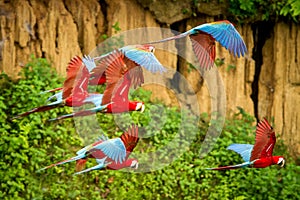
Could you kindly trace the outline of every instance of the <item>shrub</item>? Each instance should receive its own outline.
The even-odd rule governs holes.
[[[76,151],[83,147],[83,141],[78,135],[72,119],[49,124],[46,120],[70,111],[70,108],[57,108],[50,111],[35,114],[13,121],[9,120],[12,116],[37,106],[42,105],[47,97],[38,93],[49,89],[61,86],[62,80],[51,68],[46,59],[34,58],[22,69],[21,78],[14,81],[2,73],[0,81],[2,90],[0,98],[0,130],[1,134],[0,145],[0,151],[1,163],[0,168],[1,186],[0,199],[97,199],[101,198],[110,199],[252,199],[300,199],[300,167],[290,158],[282,142],[278,141],[275,150],[274,154],[285,156],[288,160],[287,166],[283,169],[273,166],[263,169],[244,169],[220,172],[204,170],[208,167],[235,164],[242,162],[241,157],[233,152],[225,149],[230,143],[254,143],[254,118],[239,108],[239,112],[226,121],[224,128],[212,151],[201,159],[198,152],[209,125],[208,115],[203,114],[198,124],[184,112],[180,113],[177,108],[169,108],[159,103],[150,102],[150,92],[140,89],[131,94],[130,98],[145,101],[147,108],[144,114],[135,112],[118,116],[119,128],[115,123],[115,117],[110,114],[98,114],[97,119],[102,131],[110,137],[117,137],[122,133],[122,129],[133,122],[139,124],[142,138],[135,150],[140,159],[140,169],[147,168],[151,169],[155,166],[160,166],[160,169],[142,173],[131,173],[123,171],[95,171],[74,177],[74,163],[70,163],[37,173],[36,170],[55,162],[74,156]],[[173,161],[172,154],[175,149],[181,150],[181,156]],[[84,130],[91,129],[89,119],[81,124]],[[158,154],[150,154],[163,148],[168,144],[170,151],[162,151]],[[187,144],[178,136],[182,136],[192,140],[191,144]],[[160,165],[159,160],[173,162],[169,165]],[[96,163],[92,161],[87,163],[89,168]],[[156,127],[159,122],[161,129]],[[184,150],[180,147],[189,147]]]

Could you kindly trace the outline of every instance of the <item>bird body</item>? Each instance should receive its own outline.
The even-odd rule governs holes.
[[[185,32],[178,35],[167,38],[161,40],[148,43],[148,44],[152,44],[159,43],[182,38],[189,36],[192,43],[193,49],[199,62],[201,68],[209,69],[213,66],[216,55],[215,45],[215,41],[219,42],[222,46],[229,50],[233,55],[238,57],[243,56],[247,53],[247,49],[245,44],[242,38],[238,32],[235,28],[230,22],[226,20],[219,21],[210,23],[206,23],[193,28]]]
[[[63,90],[48,99],[49,100],[56,98],[56,101],[47,104],[33,109],[13,117],[13,119],[23,117],[36,112],[41,112],[50,110],[60,106],[77,107],[81,106],[86,103],[93,103],[97,108],[100,99],[102,102],[102,95],[89,94],[87,90],[89,77],[89,70],[95,67],[93,63],[94,62],[91,58],[87,56],[82,59],[78,56],[72,58],[67,67],[67,75],[62,88],[57,88],[49,91]]]
[[[269,122],[265,119],[258,123],[256,131],[255,145],[247,144],[232,144],[226,149],[232,150],[241,155],[245,162],[241,164],[214,168],[206,168],[212,170],[224,170],[241,168],[245,167],[262,168],[277,164],[283,167],[285,163],[284,157],[280,156],[272,156],[274,146],[276,141],[275,133]]]
[[[83,173],[88,171],[105,168],[115,170],[127,167],[137,168],[139,162],[135,159],[127,159],[137,144],[138,140],[139,140],[138,135],[138,126],[133,125],[118,138],[108,139],[103,137],[94,143],[87,146],[83,148],[76,152],[77,155],[71,158],[56,163],[43,168],[38,171],[47,169],[56,166],[64,164],[69,162],[76,161],[76,171],[81,170],[75,174]],[[97,160],[98,165],[88,169],[82,171],[88,158],[93,158]]]
[[[98,112],[107,113],[119,113],[131,111],[139,111],[143,112],[145,108],[144,103],[135,101],[129,101],[128,96],[129,90],[132,85],[140,85],[144,79],[140,66],[136,66],[132,61],[126,60],[124,53],[118,50],[117,49],[103,58],[98,65],[98,66],[102,68],[106,67],[106,86],[101,103],[101,105],[94,107],[90,109],[80,111],[58,117],[50,120],[51,121],[69,118],[73,117],[84,116],[90,115]],[[129,66],[125,64],[129,62]]]

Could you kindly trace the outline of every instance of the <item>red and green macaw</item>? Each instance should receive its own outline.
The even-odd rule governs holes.
[[[62,88],[57,88],[50,91],[54,91],[62,89],[62,91],[56,94],[49,98],[50,99],[56,98],[56,101],[47,104],[33,109],[29,111],[25,112],[14,117],[13,119],[23,117],[36,112],[40,112],[45,111],[61,106],[78,107],[86,103],[91,103],[96,106],[100,106],[99,102],[102,98],[102,94],[89,94],[87,90],[90,75],[89,70],[95,67],[94,62],[91,58],[87,56],[82,59],[78,56],[74,56],[71,60],[68,65],[66,71],[67,71],[67,75]]]
[[[155,47],[151,45],[145,44],[143,45],[129,45],[118,49],[124,56],[124,62],[128,67],[130,69],[140,66],[144,67],[147,70],[153,73],[160,72],[165,72],[166,70],[162,65],[157,59],[154,54],[155,50]],[[94,58],[95,61],[100,61],[99,64],[91,71],[91,74],[90,85],[99,85],[99,80],[101,84],[104,81],[100,81],[99,77],[102,77],[102,74],[106,75],[107,64],[101,62],[103,60],[107,60],[107,58],[110,54],[114,54],[116,52],[114,51],[111,52]],[[144,81],[141,68],[138,68],[136,72],[132,75],[132,79],[134,78],[138,79],[135,82],[134,87],[138,86],[144,82]]]
[[[138,126],[133,125],[118,138],[109,139],[105,137],[100,138],[98,141],[83,148],[75,153],[78,155],[73,157],[57,163],[50,165],[39,170],[38,171],[44,170],[52,167],[64,164],[69,162],[76,161],[76,169],[77,173],[74,174],[79,174],[94,170],[106,169],[115,170],[129,167],[134,169],[138,169],[138,159],[128,158],[136,146],[138,142],[139,138],[138,133]],[[99,165],[83,170],[82,169],[84,168],[88,158],[94,158]]]
[[[280,156],[272,156],[273,151],[276,141],[275,133],[272,127],[266,119],[264,119],[258,123],[256,130],[256,136],[254,145],[246,144],[234,144],[230,145],[227,149],[232,150],[240,154],[245,162],[241,164],[236,165],[219,167],[215,168],[207,168],[213,170],[225,170],[241,168],[247,167],[260,168],[264,168],[273,165],[279,165],[283,167],[285,163],[284,157]]]
[[[190,37],[192,43],[193,49],[197,57],[200,64],[200,68],[209,69],[214,65],[215,58],[216,56],[215,41],[218,41],[221,45],[227,49],[237,57],[243,56],[247,53],[247,49],[245,44],[242,38],[238,32],[235,28],[230,22],[226,20],[221,20],[223,21],[218,21],[210,23],[206,23],[193,28],[190,30],[178,35],[157,41],[151,42],[147,44],[154,44],[182,38],[188,36]]]
[[[162,72],[166,70],[164,68],[155,57],[153,53],[154,47],[147,45],[139,45],[139,51],[137,51],[137,46],[127,46],[120,49],[114,51],[102,57],[97,67],[101,69],[105,68],[106,78],[106,88],[103,95],[102,101],[100,106],[66,115],[61,116],[57,118],[51,119],[50,121],[69,118],[71,117],[91,115],[97,112],[108,113],[118,113],[130,111],[139,111],[143,112],[145,108],[144,102],[133,101],[129,101],[128,96],[129,90],[132,85],[135,87],[140,86],[144,81],[143,71],[141,66],[152,72]],[[135,62],[131,60],[137,60]]]
[[[124,61],[127,66],[135,67],[138,66],[142,66],[149,71],[153,72],[154,73],[158,71],[163,72],[167,71],[166,70],[154,55],[155,47],[151,45],[143,44],[145,45],[130,45],[117,49],[124,54]],[[94,58],[93,58],[95,62],[100,61],[100,64],[96,65],[94,62],[94,67],[91,68],[90,71],[89,85],[101,85],[106,83],[106,72],[107,66],[102,64],[101,61],[102,60],[108,57],[109,55],[114,53],[114,51],[111,52]],[[50,90],[44,92],[51,92],[63,89],[61,88],[57,88]],[[138,78],[143,76],[139,75],[138,77],[136,73],[135,78]],[[136,83],[143,83],[143,80],[139,80],[140,81]],[[138,85],[134,85],[135,88]],[[142,73],[142,71],[138,72]]]

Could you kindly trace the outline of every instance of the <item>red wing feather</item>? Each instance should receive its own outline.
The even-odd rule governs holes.
[[[106,81],[106,76],[105,71],[107,66],[106,63],[100,61],[100,62],[91,72],[89,84],[92,85],[100,85],[105,83]]]
[[[134,88],[136,88],[140,86],[144,83],[144,79],[142,67],[140,66],[135,62],[126,57],[125,56],[124,61],[128,68],[128,70],[130,74],[131,84],[132,84]]]
[[[107,85],[103,95],[102,105],[108,104],[109,103],[113,101],[114,95],[119,91],[116,91],[116,89],[122,86],[124,82],[124,73],[125,75],[128,70],[127,66],[124,62],[124,56],[120,51],[116,50],[115,50],[101,61],[100,64],[103,65],[107,66],[106,71],[106,79]],[[128,93],[127,96],[125,94],[125,98],[128,99]]]
[[[66,70],[67,72],[67,76],[64,82],[63,89],[63,99],[65,99],[71,95],[76,79],[77,76],[79,71],[80,70],[82,65],[82,61],[80,57],[78,56],[76,56],[72,58],[68,65]]]
[[[198,34],[189,35],[192,43],[193,49],[197,57],[201,68],[209,69],[214,66],[214,61],[216,56],[215,43],[215,39],[210,35],[206,33],[200,31]]]
[[[78,73],[74,83],[73,89],[71,94],[73,98],[73,100],[78,101],[82,101],[86,98],[88,94],[87,90],[89,81],[90,74],[86,66],[83,66],[79,72]]]
[[[266,119],[264,119],[258,123],[256,130],[256,135],[255,142],[251,155],[250,161],[252,161],[256,159],[268,157],[272,156],[274,146],[276,142],[275,132],[274,132],[272,127]]]
[[[127,132],[124,132],[120,137],[124,144],[127,152],[126,159],[136,146],[139,140],[138,133],[138,126],[134,125],[132,125],[132,126],[128,128]]]

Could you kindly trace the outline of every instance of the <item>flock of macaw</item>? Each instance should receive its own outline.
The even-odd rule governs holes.
[[[144,102],[130,101],[128,97],[129,88],[133,86],[135,88],[143,84],[144,80],[142,67],[153,73],[159,72],[163,74],[166,70],[154,55],[155,48],[152,44],[178,39],[189,36],[191,40],[193,49],[202,69],[210,69],[214,64],[216,53],[215,41],[217,41],[234,55],[238,57],[243,56],[248,52],[246,46],[240,35],[234,27],[228,20],[203,24],[181,34],[158,41],[150,42],[146,44],[138,45],[130,45],[114,50],[107,54],[92,58],[89,56],[80,57],[76,56],[72,58],[67,67],[67,75],[62,87],[53,89],[45,92],[57,92],[47,100],[47,104],[15,116],[14,119],[26,116],[33,113],[46,111],[60,106],[79,107],[85,104],[93,104],[94,107],[58,117],[50,120],[51,121],[73,117],[90,115],[97,112],[106,113],[117,113],[133,111],[144,111],[145,107]],[[132,125],[118,138],[109,139],[105,137],[101,137],[98,141],[83,148],[78,151],[76,156],[40,169],[39,171],[55,166],[74,161],[76,161],[76,170],[78,174],[94,170],[107,169],[116,170],[129,167],[137,170],[138,164],[138,160],[128,158],[131,153],[139,141],[138,130],[138,126]],[[260,167],[265,167],[275,164],[284,165],[284,158],[279,156],[271,156],[276,139],[272,128],[266,119],[258,124],[256,135],[256,141],[254,145],[244,144],[232,144],[228,148],[242,155],[245,163],[239,165],[214,168],[208,168],[215,170],[233,169],[247,166]],[[103,94],[97,93],[88,93],[88,85],[101,85],[107,84]],[[98,162],[96,166],[84,170],[88,158],[93,158]]]

